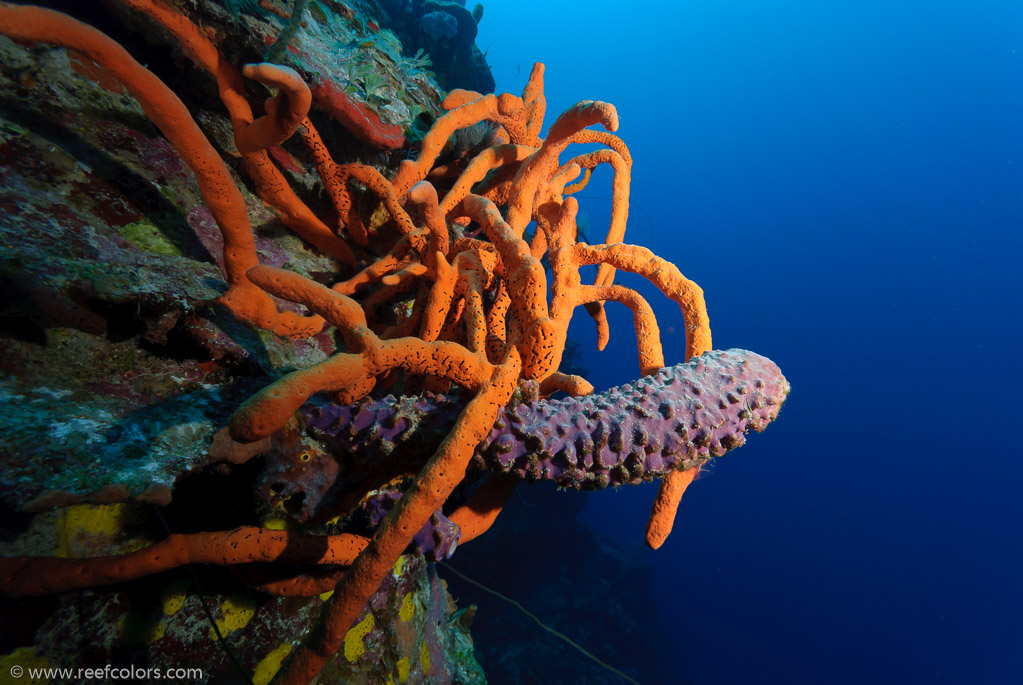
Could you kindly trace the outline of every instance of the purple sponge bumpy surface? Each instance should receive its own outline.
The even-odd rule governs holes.
[[[789,392],[789,383],[771,360],[744,350],[712,351],[686,362],[593,396],[519,404],[505,410],[476,452],[475,465],[492,470],[514,473],[528,481],[551,480],[566,488],[590,490],[649,481],[670,471],[698,466],[744,444],[748,429],[760,431],[777,416]],[[465,400],[459,396],[427,395],[411,398],[388,397],[344,406],[322,403],[309,404],[302,412],[310,434],[331,452],[351,458],[353,467],[362,460],[379,462],[389,456],[403,460],[427,459],[450,429]]]
[[[638,483],[673,471],[698,466],[743,444],[747,430],[761,431],[776,417],[790,387],[773,361],[748,351],[734,350],[708,352],[687,363],[663,369],[648,377],[591,396],[519,405],[500,418],[479,453],[490,469],[514,473],[527,480],[554,479],[560,486],[587,489]]]
[[[773,361],[746,350],[733,349],[724,351],[710,351],[683,364],[665,368],[645,378],[586,397],[545,400],[509,407],[498,419],[488,437],[476,448],[475,466],[513,474],[530,481],[555,480],[560,486],[589,490],[647,481],[675,470],[694,468],[743,444],[748,430],[761,431],[778,415],[790,386]],[[366,400],[346,407],[322,402],[308,405],[302,412],[309,433],[336,455],[346,455],[355,464],[363,460],[378,461],[389,456],[405,461],[427,458],[450,429],[466,401],[463,397],[426,394],[422,396]]]

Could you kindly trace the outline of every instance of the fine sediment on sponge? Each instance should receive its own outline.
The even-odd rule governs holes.
[[[662,369],[651,376],[586,397],[544,400],[507,408],[475,452],[475,466],[514,474],[528,481],[555,480],[560,486],[588,490],[652,480],[671,471],[696,467],[743,444],[748,430],[761,431],[776,417],[789,391],[789,384],[773,361],[746,350],[709,351],[686,363]],[[355,462],[380,459],[392,454],[404,460],[426,458],[452,426],[465,401],[463,397],[425,394],[418,397],[387,397],[344,406],[322,403],[309,404],[301,411],[309,434],[335,454],[348,456]]]

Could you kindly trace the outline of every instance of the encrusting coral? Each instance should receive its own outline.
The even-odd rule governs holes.
[[[590,488],[664,478],[648,529],[648,542],[656,547],[668,536],[680,496],[705,461],[743,443],[746,429],[760,430],[776,416],[789,388],[777,367],[763,357],[739,351],[713,352],[703,292],[667,261],[643,247],[625,244],[631,157],[619,137],[617,110],[607,102],[581,102],[560,115],[543,138],[543,64],[535,65],[521,97],[452,90],[415,159],[405,159],[391,179],[370,165],[335,163],[308,115],[314,103],[358,130],[357,138],[386,149],[402,143],[371,118],[340,114],[342,94],[309,88],[298,73],[284,66],[264,63],[235,68],[192,20],[159,0],[123,0],[123,4],[153,19],[178,40],[188,57],[214,77],[233,126],[235,145],[259,195],[296,234],[355,273],[329,287],[292,271],[260,265],[243,199],[221,159],[177,96],[111,38],[63,14],[35,7],[0,4],[0,32],[15,40],[49,42],[85,56],[128,89],[190,167],[222,234],[228,289],[219,299],[243,323],[289,337],[310,337],[329,323],[343,340],[342,351],[315,365],[293,371],[252,396],[234,412],[228,431],[237,448],[269,438],[281,445],[304,423],[307,437],[338,451],[367,452],[365,471],[381,470],[373,479],[350,473],[350,510],[370,491],[411,470],[414,477],[368,538],[345,533],[321,538],[255,528],[175,536],[128,555],[88,559],[12,558],[0,560],[0,589],[10,595],[48,593],[131,579],[190,562],[238,566],[256,561],[321,565],[323,570],[265,583],[240,567],[239,576],[266,592],[305,594],[334,589],[308,638],[286,659],[274,683],[308,683],[337,651],[365,605],[415,537],[436,521],[452,494],[479,466],[496,471],[447,517],[461,530],[461,543],[486,531],[519,478]],[[560,372],[570,318],[581,304],[597,322],[601,346],[608,340],[605,301],[621,302],[633,312],[642,381],[586,399],[592,388],[584,379]],[[616,269],[640,275],[678,304],[685,322],[687,364],[665,370],[657,320],[639,292],[613,283]],[[302,141],[337,214],[336,230],[301,201],[267,151],[296,136]],[[599,163],[614,169],[611,227],[604,245],[577,242],[577,193]],[[428,422],[427,415],[443,406],[449,418],[440,439],[417,457],[403,453],[400,468],[387,469],[385,442]],[[482,122],[494,127],[492,145],[458,165],[437,162],[454,133]],[[247,101],[243,76],[276,90],[258,118]],[[401,419],[394,408],[406,400],[378,399],[386,390],[433,399]],[[606,148],[561,161],[561,153],[573,143],[602,143]],[[371,216],[353,192],[357,183],[376,199]],[[304,305],[308,315],[280,309],[275,298]],[[580,267],[598,265],[596,282],[583,284]],[[557,404],[538,401],[559,390],[574,396]],[[537,224],[531,242],[523,238],[530,221]],[[458,402],[431,395],[455,392]]]

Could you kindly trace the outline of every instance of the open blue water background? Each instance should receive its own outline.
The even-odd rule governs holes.
[[[578,99],[600,99],[618,106],[622,136],[634,154],[629,241],[650,246],[705,289],[716,348],[747,347],[776,360],[794,388],[778,422],[723,459],[685,494],[672,536],[657,553],[640,546],[655,485],[591,494],[578,518],[653,568],[652,603],[631,609],[652,631],[640,638],[660,651],[664,683],[1023,683],[1023,449],[1020,445],[1023,315],[1023,2],[751,2],[568,3],[494,0],[487,4],[477,43],[486,50],[500,91],[520,93],[533,60],[547,64],[548,121]],[[595,351],[592,321],[580,311],[571,330],[598,390],[630,380],[638,374],[631,320],[625,308],[610,306],[612,342],[604,353]],[[589,240],[601,243],[609,214],[608,171],[581,193]],[[644,289],[659,316],[669,363],[681,361],[684,336],[677,308],[654,291]],[[542,617],[544,607],[517,598]],[[528,552],[556,556],[554,548]]]

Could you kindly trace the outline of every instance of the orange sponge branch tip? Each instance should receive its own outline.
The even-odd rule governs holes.
[[[266,63],[245,65],[242,74],[267,86],[279,89],[279,94],[267,100],[266,105],[267,114],[257,119],[248,126],[236,131],[236,145],[242,153],[273,147],[281,144],[292,136],[308,114],[312,99],[309,88],[297,73],[292,68]]]
[[[698,471],[698,467],[685,470],[673,472],[663,479],[654,503],[652,512],[646,530],[646,543],[653,549],[660,548],[671,532],[681,498]]]

